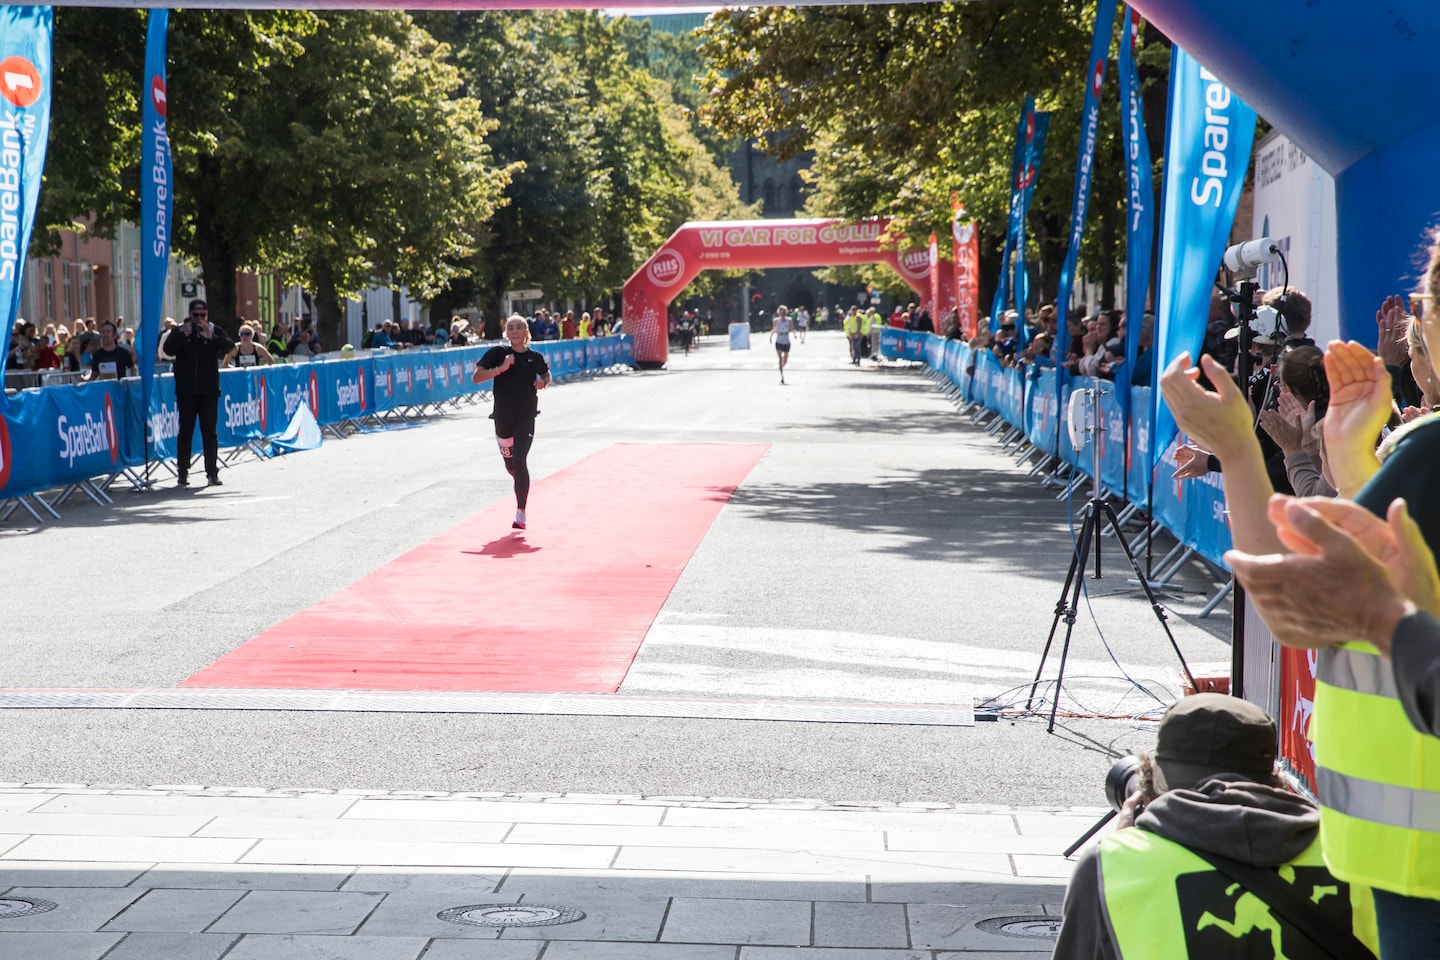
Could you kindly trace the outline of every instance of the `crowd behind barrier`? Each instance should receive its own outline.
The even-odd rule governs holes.
[[[1030,368],[1026,371],[1004,367],[990,351],[972,351],[963,341],[887,327],[881,333],[881,351],[884,356],[922,362],[950,383],[962,398],[982,405],[1024,436],[1034,447],[1088,476],[1092,469],[1092,453],[1087,449],[1077,453],[1070,440],[1064,417],[1072,391],[1097,388],[1101,391],[1100,471],[1102,484],[1111,494],[1148,513],[1182,545],[1223,570],[1223,554],[1231,545],[1219,473],[1191,480],[1173,481],[1175,444],[1165,451],[1155,471],[1155,485],[1151,490],[1149,412],[1151,401],[1150,387],[1131,388],[1132,429],[1127,439],[1123,416],[1112,382],[1071,376],[1057,397],[1055,368]]]
[[[350,359],[328,354],[312,361],[222,370],[217,432],[221,449],[263,451],[262,443],[283,433],[300,403],[306,403],[320,425],[336,436],[345,430],[442,409],[442,405],[477,401],[491,386],[470,382],[474,364],[494,343],[460,348],[377,351]],[[14,394],[0,423],[0,521],[22,506],[38,520],[76,490],[102,503],[109,483],[146,463],[139,378],[23,389]],[[530,346],[546,358],[556,382],[633,366],[632,340],[623,336],[534,343]],[[152,464],[176,459],[179,420],[173,376],[165,375],[154,380],[149,417]],[[34,496],[49,489],[63,492],[48,502]],[[201,439],[197,431],[193,452],[199,456]]]

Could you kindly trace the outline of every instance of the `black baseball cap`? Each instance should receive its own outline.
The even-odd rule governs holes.
[[[202,299],[194,299],[188,302],[187,313],[195,311],[197,308],[208,311],[208,305],[206,300]]]
[[[1207,777],[1222,773],[1233,773],[1255,780],[1264,780],[1272,776],[1276,753],[1276,726],[1264,709],[1242,699],[1216,693],[1201,693],[1182,698],[1167,711],[1161,721],[1158,733],[1155,759],[1167,788],[1189,788]]]

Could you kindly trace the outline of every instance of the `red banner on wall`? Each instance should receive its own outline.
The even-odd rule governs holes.
[[[1279,729],[1281,755],[1290,761],[1294,768],[1305,775],[1314,790],[1315,778],[1313,743],[1309,736],[1309,722],[1313,710],[1316,682],[1316,650],[1283,648],[1280,655],[1280,715],[1275,718]]]
[[[959,328],[968,338],[977,332],[979,283],[978,266],[978,236],[974,221],[964,218],[965,208],[956,201],[955,206],[955,215],[952,221],[952,235],[954,243],[954,296]]]

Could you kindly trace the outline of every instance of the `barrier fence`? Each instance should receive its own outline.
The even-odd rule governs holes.
[[[300,403],[307,404],[321,427],[333,434],[443,409],[443,405],[477,401],[491,386],[473,384],[469,378],[475,362],[495,343],[468,347],[372,353],[358,357],[222,370],[217,432],[221,450],[264,452],[264,443],[284,432]],[[131,379],[25,389],[13,395],[0,424],[0,521],[22,508],[38,521],[77,492],[100,504],[110,501],[105,491],[117,477],[134,474],[146,461],[139,379]],[[631,340],[626,336],[534,343],[558,381],[634,366]],[[176,459],[179,418],[172,375],[155,377],[148,418],[151,438],[150,461],[158,464]],[[193,455],[200,455],[200,436],[196,431]],[[41,499],[40,492],[58,490],[55,498]]]
[[[1105,426],[1099,434],[1101,483],[1110,493],[1147,512],[1185,548],[1224,570],[1223,554],[1232,544],[1225,518],[1223,491],[1218,473],[1184,481],[1173,481],[1175,443],[1166,450],[1156,471],[1156,482],[1151,490],[1150,439],[1144,416],[1151,402],[1151,388],[1131,387],[1131,406],[1137,420],[1128,438],[1113,382],[1072,376],[1057,396],[1055,369],[1028,368],[1024,371],[1003,367],[990,351],[972,351],[964,342],[895,328],[883,328],[881,338],[882,355],[923,362],[949,382],[961,397],[989,409],[1040,451],[1058,458],[1073,470],[1088,476],[1092,469],[1091,452],[1076,453],[1062,415],[1074,390],[1097,388],[1100,392],[1099,420]]]
[[[882,330],[881,354],[926,363],[960,397],[981,404],[1042,452],[1059,457],[1079,479],[1090,476],[1091,454],[1076,455],[1059,415],[1073,390],[1100,387],[1103,422],[1100,469],[1102,485],[1127,500],[1134,514],[1146,511],[1147,491],[1154,494],[1149,509],[1151,520],[1168,530],[1181,546],[1156,566],[1155,580],[1167,581],[1190,556],[1198,555],[1224,570],[1223,554],[1231,545],[1219,473],[1184,481],[1173,481],[1175,442],[1167,449],[1155,471],[1155,484],[1150,492],[1150,440],[1146,412],[1151,399],[1151,388],[1131,388],[1132,407],[1137,420],[1127,440],[1114,383],[1071,376],[1063,397],[1056,397],[1054,369],[1021,371],[1003,367],[988,350],[973,352],[962,342],[901,330]],[[1313,745],[1307,727],[1315,690],[1315,651],[1282,649],[1248,601],[1235,607],[1243,643],[1243,676],[1232,678],[1232,690],[1263,707],[1277,722],[1280,755],[1292,772],[1314,789]],[[1200,613],[1206,615],[1231,592],[1228,582]]]

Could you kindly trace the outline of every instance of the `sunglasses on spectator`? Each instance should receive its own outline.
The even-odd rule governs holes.
[[[252,333],[249,329],[240,331],[240,335],[243,337],[248,337],[252,336]]]

